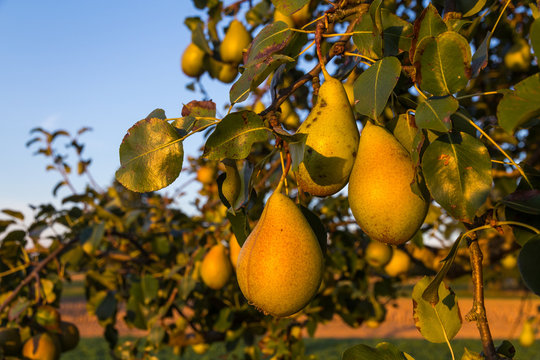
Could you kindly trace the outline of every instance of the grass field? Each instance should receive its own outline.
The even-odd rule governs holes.
[[[364,340],[360,339],[340,340],[334,339],[306,339],[306,345],[307,353],[316,355],[321,360],[339,360],[343,351],[351,346],[362,343],[374,347],[380,340],[368,339]],[[433,344],[423,340],[401,340],[391,339],[390,342],[402,350],[407,352],[418,360],[441,360],[452,359],[446,344]],[[87,360],[100,359],[110,359],[107,345],[102,338],[91,338],[82,340],[77,349],[63,355],[61,360],[74,360],[83,359]],[[190,360],[233,359],[242,359],[242,349],[238,348],[235,352],[227,354],[223,344],[214,344],[205,355],[198,355],[189,349],[181,359]],[[528,348],[521,347],[516,340],[517,360],[533,360],[540,359],[540,342]],[[461,359],[464,347],[477,351],[481,349],[480,342],[475,340],[453,340],[452,344],[456,359]],[[158,359],[179,359],[169,350],[157,354]]]

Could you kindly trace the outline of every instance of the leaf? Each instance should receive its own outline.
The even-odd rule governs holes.
[[[271,0],[274,5],[277,9],[278,10],[285,15],[290,15],[309,3],[310,0]]]
[[[540,98],[540,73],[536,73],[520,82],[514,86],[514,90],[508,90],[504,92],[504,96],[499,103],[497,109],[497,115],[500,126],[510,134],[518,127],[525,124],[529,120],[536,118],[540,115],[540,101],[537,100]]]
[[[489,52],[489,46],[491,37],[491,33],[492,32],[488,31],[484,39],[480,45],[476,50],[472,58],[471,77],[476,77],[480,72],[483,69],[487,66],[489,57],[488,50]]]
[[[487,0],[457,0],[457,6],[459,10],[463,13],[463,17],[468,17],[476,14],[482,10],[482,9],[485,5]]]
[[[455,132],[442,135],[429,144],[423,155],[422,162],[423,173],[429,190],[434,199],[455,218],[464,222],[471,223],[476,212],[484,203],[489,193],[492,181],[491,168],[491,160],[487,149],[483,143],[466,133]]]
[[[267,62],[271,59],[272,55],[277,53],[284,49],[288,44],[292,37],[293,33],[284,22],[277,22],[265,26],[258,34],[253,41],[248,51],[247,56],[246,67],[256,63]]]
[[[418,43],[414,56],[413,64],[416,69],[416,82],[420,85],[422,89],[436,96],[449,95],[463,89],[466,85],[471,74],[471,51],[468,43],[466,39],[458,33],[451,31],[447,31],[435,37],[427,37]]]
[[[408,51],[410,49],[413,31],[413,26],[408,22],[402,19],[387,9],[382,8],[381,13],[383,28],[383,42],[384,56],[394,56],[399,54],[404,51]]]
[[[307,134],[297,133],[297,136],[294,141],[288,142],[289,150],[291,157],[292,162],[291,167],[291,171],[297,171],[300,164],[303,160],[304,157],[305,145],[307,138]]]
[[[193,43],[207,54],[212,54],[212,51],[208,44],[207,40],[204,33],[204,24],[200,18],[196,17],[187,17],[184,22],[192,32],[191,37],[191,42]]]
[[[429,277],[425,276],[414,286],[412,294],[413,304],[413,313],[415,325],[425,339],[433,343],[443,343],[454,338],[461,328],[462,322],[460,311],[455,294],[441,282],[438,289],[438,294],[440,301],[434,306],[422,298],[422,294],[430,282]]]
[[[540,263],[538,260],[540,257],[540,234],[537,234],[526,242],[522,247],[518,256],[518,263],[519,271],[523,280],[527,287],[537,295],[540,295],[540,278],[538,275],[540,272]]]
[[[540,60],[540,18],[538,18],[531,24],[529,36],[534,53],[537,59],[537,61]]]
[[[21,219],[19,220],[24,220],[24,214],[18,211],[13,210],[9,209],[2,209],[1,212],[14,218]]]
[[[416,110],[415,117],[415,122],[418,127],[442,132],[446,132],[452,129],[452,122],[450,116],[457,111],[459,104],[455,98],[451,96],[440,98],[431,98],[424,101],[419,104]]]
[[[103,221],[88,227],[87,227],[82,230],[80,234],[80,241],[82,245],[83,250],[88,254],[93,254],[100,244],[103,238],[105,231],[105,222]]]
[[[420,130],[416,124],[415,117],[407,113],[405,114],[401,114],[396,118],[392,120],[388,123],[387,127],[393,134],[405,149],[411,154],[418,153],[420,149],[417,149],[415,145],[415,140]]]
[[[245,208],[241,208],[233,214],[231,212],[227,212],[226,215],[228,219],[231,224],[232,230],[240,246],[242,246],[245,241],[249,235],[251,231],[249,225],[248,219]]]
[[[179,135],[173,126],[167,122],[156,118],[141,120],[129,129],[120,146],[120,160],[121,166],[116,173],[116,179],[128,189],[137,192],[146,192],[158,190],[171,184],[179,175],[182,168],[184,151]]]
[[[143,302],[147,305],[154,301],[157,296],[159,288],[159,280],[155,278],[151,275],[147,274],[141,278],[141,289],[143,297]]]
[[[325,254],[327,249],[327,231],[319,217],[313,212],[306,207],[302,205],[297,205],[308,222],[313,231],[316,236],[320,246],[323,254]]]
[[[234,159],[244,159],[249,155],[253,143],[258,142],[266,141],[270,130],[264,126],[263,122],[260,116],[248,110],[238,112],[229,114],[217,125],[214,131],[208,138],[205,145],[203,155],[211,160],[221,160],[225,158]]]
[[[144,119],[158,118],[157,119],[165,120],[167,118],[163,109],[158,108],[154,110]]]
[[[365,13],[360,16],[358,23],[355,27],[353,38],[353,41],[357,48],[360,53],[371,58],[377,59],[382,57],[382,40],[380,36],[375,36],[373,32],[373,23],[371,18],[368,13]]]
[[[354,94],[356,101],[355,110],[361,114],[376,120],[386,106],[388,100],[400,76],[401,70],[401,65],[398,59],[394,57],[386,57],[375,63],[358,77],[354,83]]]
[[[115,291],[108,291],[104,298],[99,304],[96,309],[95,313],[98,319],[102,321],[114,317],[116,313],[117,307],[117,300],[115,296]]]
[[[417,45],[421,42],[421,40],[427,37],[435,37],[443,32],[447,31],[447,27],[443,20],[434,6],[430,3],[422,12],[418,19],[414,22],[413,33],[409,55],[411,62],[413,61]]]
[[[415,360],[411,357],[407,356],[393,345],[386,342],[381,343],[377,344],[375,348],[362,344],[356,345],[352,347],[345,350],[342,356],[342,360],[405,360],[410,359]]]
[[[183,106],[181,114],[184,117],[188,116],[197,117],[216,117],[216,104],[212,101],[200,101],[194,100]]]
[[[540,215],[540,190],[520,190],[522,191],[517,191],[507,196],[499,202],[513,209],[525,213],[535,215]]]

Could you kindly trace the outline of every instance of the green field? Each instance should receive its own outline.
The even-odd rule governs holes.
[[[361,343],[372,346],[376,345],[380,340],[366,339],[350,339],[346,340],[328,339],[306,339],[307,354],[315,354],[321,360],[339,360],[342,352],[349,347]],[[392,344],[414,356],[416,360],[439,360],[452,359],[446,344],[433,344],[423,340],[403,340],[389,339]],[[62,356],[62,360],[95,359],[111,359],[108,353],[107,345],[102,338],[91,338],[82,340],[78,348]],[[189,349],[181,359],[191,360],[230,359],[242,359],[242,349],[237,349],[234,353],[227,354],[223,344],[214,344],[205,355],[196,355]],[[532,347],[526,348],[516,345],[517,354],[516,359],[523,360],[529,360],[540,359],[540,343],[536,342]],[[453,340],[452,344],[457,359],[461,358],[464,346],[477,351],[481,349],[480,342],[475,340]],[[157,354],[158,359],[179,359],[169,350]]]

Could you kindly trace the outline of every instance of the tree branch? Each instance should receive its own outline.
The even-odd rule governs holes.
[[[496,352],[489,326],[486,315],[484,300],[483,277],[483,272],[482,265],[483,255],[477,240],[476,238],[468,240],[468,244],[470,255],[470,259],[472,270],[473,294],[473,306],[471,310],[466,316],[466,321],[476,321],[480,335],[483,348],[484,355],[487,360],[495,360],[500,359]]]
[[[26,277],[10,294],[4,301],[0,306],[0,313],[2,313],[7,306],[16,298],[20,291],[39,275],[39,272],[50,262],[55,259],[70,247],[74,244],[80,240],[77,236],[66,243],[60,245],[54,250],[44,259],[36,265],[36,266]]]

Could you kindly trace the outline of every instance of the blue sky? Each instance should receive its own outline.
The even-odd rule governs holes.
[[[0,0],[0,157],[2,165],[0,180],[0,208],[27,209],[27,205],[54,201],[50,190],[59,180],[58,174],[45,171],[45,158],[33,155],[33,150],[25,147],[31,129],[38,126],[51,130],[62,128],[74,133],[83,126],[91,126],[93,131],[83,136],[86,156],[93,159],[91,170],[98,183],[103,186],[110,184],[119,165],[118,147],[127,129],[155,108],[163,108],[169,117],[180,117],[181,105],[202,96],[185,90],[185,84],[192,81],[181,72],[179,64],[181,54],[190,41],[190,32],[183,23],[185,16],[205,15],[194,8],[190,0],[169,0],[151,1],[133,0],[53,1],[31,0]],[[206,73],[203,78],[212,98],[218,105],[218,111],[226,103],[229,87],[210,80]],[[199,136],[185,141],[186,154],[195,154],[203,139]],[[187,174],[181,174],[180,178],[168,188],[169,193],[191,179]],[[59,192],[59,198],[69,195],[66,187]]]

